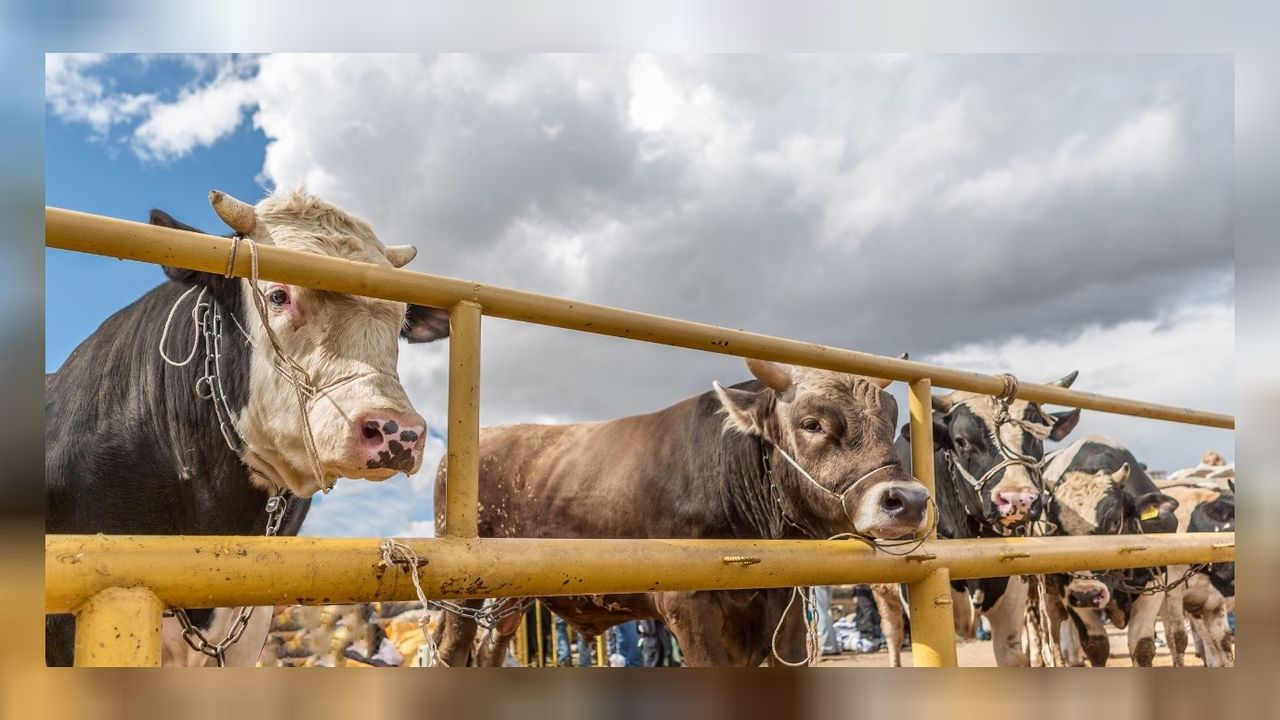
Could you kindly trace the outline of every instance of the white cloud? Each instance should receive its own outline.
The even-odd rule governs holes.
[[[169,157],[225,137],[248,107],[270,143],[260,173],[265,184],[300,183],[372,221],[385,242],[419,244],[414,269],[886,354],[903,352],[1045,380],[1081,368],[1081,388],[1185,405],[1229,409],[1231,271],[1232,74],[1229,59],[1212,56],[555,56],[277,55],[253,60],[257,72],[200,70],[198,79],[154,106],[130,112],[87,58],[50,71],[52,113],[81,118],[106,101],[99,127],[119,127],[113,117],[142,123],[136,150]],[[746,374],[739,360],[485,318],[481,400],[483,424],[604,418],[656,409]],[[399,367],[411,398],[433,427],[444,427],[447,344],[404,347]],[[1184,447],[1200,451],[1220,434],[1143,421],[1121,427],[1092,412],[1084,429],[1111,428],[1155,464],[1176,463]],[[421,476],[356,493],[381,534],[423,519],[402,509],[428,504],[438,446]]]
[[[133,136],[134,147],[141,157],[154,160],[168,160],[182,157],[195,148],[209,146],[233,132],[243,120],[246,108],[255,102],[254,81],[225,73],[209,84],[184,90],[174,102],[154,104],[148,118],[135,129]]]
[[[1235,410],[1232,393],[1235,357],[1234,304],[1216,303],[1183,306],[1159,318],[1134,320],[1110,326],[1091,325],[1072,338],[1034,341],[1021,338],[1002,343],[974,343],[920,359],[930,362],[980,372],[995,373],[1017,368],[1022,379],[1043,383],[1077,369],[1081,374],[1073,389],[1172,405],[1230,413]],[[1203,452],[1212,448],[1232,457],[1234,442],[1231,433],[1088,411],[1084,411],[1080,426],[1068,443],[1086,434],[1108,434],[1126,444],[1140,460],[1155,468],[1170,470],[1193,466]]]
[[[1178,126],[1178,115],[1172,107],[1151,108],[1131,119],[1105,137],[1095,140],[1079,134],[1065,138],[1052,156],[1034,159],[1018,158],[1004,167],[986,172],[952,187],[943,198],[947,205],[985,213],[1034,214],[1042,203],[1064,193],[1096,191],[1100,189],[1122,191],[1144,181],[1159,182],[1177,170],[1185,155]]]
[[[131,93],[116,90],[100,76],[110,56],[99,54],[48,54],[46,58],[46,101],[52,113],[66,122],[87,124],[95,139],[106,140],[118,126],[136,123],[127,139],[129,146],[141,159],[164,162],[181,157],[197,147],[209,146],[233,132],[243,120],[246,109],[256,102],[252,75],[256,62],[253,58],[202,55],[172,57],[196,74],[190,83],[179,89],[174,100],[165,101],[156,93]],[[156,62],[157,56],[129,56],[144,65]]]
[[[114,126],[131,120],[147,113],[155,102],[155,96],[149,93],[137,94],[114,92],[99,79],[91,75],[90,71],[107,61],[108,55],[84,53],[73,54],[51,53],[46,56],[45,90],[46,102],[53,113],[67,121],[87,124],[95,138],[104,139]]]

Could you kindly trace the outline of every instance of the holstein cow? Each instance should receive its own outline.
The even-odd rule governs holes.
[[[268,498],[281,495],[283,510],[272,514],[281,534],[296,534],[314,493],[342,477],[384,480],[398,472],[415,473],[421,463],[425,424],[406,396],[397,375],[398,335],[419,343],[448,335],[447,312],[382,300],[350,296],[265,281],[252,288],[250,281],[166,266],[167,281],[111,317],[74,351],[46,386],[46,533],[262,535],[268,525]],[[383,246],[368,223],[302,191],[275,193],[254,207],[215,191],[210,197],[217,213],[240,235],[258,243],[388,267],[405,265],[417,253],[412,246]],[[46,662],[66,666],[72,662],[74,629],[71,615],[48,616]],[[252,664],[262,647],[271,612],[255,611],[249,630],[227,661]],[[166,662],[205,661],[204,655],[189,653],[173,618],[165,618]],[[230,611],[191,611],[190,618],[216,642],[231,622]],[[311,453],[291,373],[301,380],[314,449]],[[150,214],[152,224],[196,232],[157,209]],[[251,252],[243,241],[238,253]]]
[[[1234,665],[1233,645],[1226,615],[1234,601],[1235,591],[1234,563],[1212,563],[1202,571],[1191,574],[1186,586],[1172,589],[1167,595],[1162,615],[1170,649],[1176,664],[1180,664],[1187,643],[1186,622],[1189,618],[1199,653],[1209,667],[1230,667]],[[1179,532],[1234,532],[1235,503],[1232,483],[1228,489],[1211,485],[1185,484],[1163,486],[1162,491],[1178,501],[1177,518]],[[1189,569],[1184,565],[1169,567],[1171,577],[1180,578]]]
[[[958,391],[932,397],[935,482],[939,515],[938,535],[950,539],[1008,536],[1022,531],[1041,514],[1041,487],[1038,465],[1044,455],[1044,440],[1060,441],[1067,436],[1079,421],[1079,409],[1047,414],[1035,403],[1017,399],[1008,406],[1007,419],[1001,422],[1000,403],[995,397]],[[953,596],[967,592],[974,606],[970,608],[956,596],[955,615],[958,632],[968,635],[980,615],[986,615],[992,627],[993,650],[999,666],[1020,666],[1028,664],[1022,649],[1023,618],[1028,584],[1020,577],[953,582]],[[903,605],[896,586],[880,586],[872,588],[881,607],[882,626],[893,666],[900,665]],[[910,425],[905,425],[895,446],[904,463],[910,465]],[[1078,375],[1074,372],[1051,384],[1068,388]]]
[[[1095,435],[1080,440],[1046,458],[1044,480],[1050,495],[1044,522],[1055,534],[1076,536],[1174,532],[1178,501],[1160,492],[1131,453],[1107,437]],[[1150,666],[1155,653],[1154,628],[1165,594],[1153,591],[1164,580],[1165,568],[1137,568],[1113,571],[1086,571],[1046,578],[1050,596],[1042,599],[1047,605],[1051,624],[1049,642],[1061,641],[1064,659],[1071,665],[1083,664],[1077,638],[1083,642],[1083,654],[1095,668],[1105,665],[1110,653],[1109,641],[1100,616],[1103,611],[1117,628],[1127,629],[1130,654],[1135,665]],[[1061,626],[1068,609],[1075,633]]]
[[[927,490],[904,470],[891,445],[898,411],[893,397],[881,389],[889,382],[833,372],[747,360],[755,380],[692,397],[658,412],[610,421],[556,426],[522,425],[484,429],[480,439],[480,536],[485,537],[675,538],[823,538],[851,532],[893,539],[919,531],[927,523]],[[796,603],[780,636],[779,658],[771,655],[771,640],[791,593],[791,589],[701,592],[660,592],[612,596],[545,598],[546,605],[590,638],[619,623],[635,619],[661,619],[675,634],[689,666],[755,665],[805,659],[801,603]],[[466,664],[477,628],[473,620],[446,613],[440,647],[443,660],[450,665]],[[514,617],[496,632],[497,651],[485,650],[481,656],[500,658],[519,620]],[[442,532],[446,466],[442,461],[436,483],[437,533]]]

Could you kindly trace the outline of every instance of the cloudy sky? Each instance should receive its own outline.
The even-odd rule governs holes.
[[[1228,55],[687,56],[58,56],[47,60],[46,190],[49,204],[139,220],[155,205],[207,230],[222,232],[203,197],[214,186],[254,202],[272,187],[301,184],[373,222],[384,242],[418,244],[415,269],[801,339],[1043,381],[1079,369],[1079,389],[1232,413],[1235,284],[1232,233],[1233,72]],[[485,320],[482,423],[601,419],[657,409],[710,386],[746,377],[740,360],[495,320]],[[47,251],[46,368],[52,371],[107,316],[162,280],[153,266]],[[430,471],[408,482],[346,483],[319,503],[305,531],[331,535],[429,534]],[[1235,456],[1231,433],[1086,412],[1076,436],[1099,431],[1117,437],[1153,468],[1185,468],[1210,448]],[[444,427],[447,345],[403,348],[399,370],[417,407],[435,427]]]

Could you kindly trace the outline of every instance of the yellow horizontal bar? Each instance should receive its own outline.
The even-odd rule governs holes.
[[[719,540],[438,539],[404,540],[420,556],[422,586],[429,598],[501,597],[639,592],[661,590],[732,589],[881,582],[916,582],[936,568],[949,567],[951,579],[1234,560],[1234,547],[1214,547],[1234,540],[1234,533],[929,541],[905,559],[876,550],[859,541]],[[46,535],[46,611],[70,612],[96,593],[110,587],[146,586],[171,607],[342,603],[415,599],[416,593],[406,572],[382,565],[379,540],[294,537],[262,537]],[[760,557],[758,564],[725,563],[725,557]]]
[[[1005,384],[999,377],[670,318],[433,275],[355,263],[336,258],[264,246],[259,250],[261,279],[449,309],[464,300],[482,305],[484,314],[507,319],[743,357],[752,357],[909,382],[930,377],[933,385],[993,395],[1001,393]],[[232,243],[227,239],[61,209],[46,206],[46,244],[50,247],[130,259],[223,274]],[[1031,401],[1227,429],[1235,428],[1234,416],[1162,405],[1022,382],[1017,396]],[[249,253],[238,253],[235,274],[244,277],[249,273]]]

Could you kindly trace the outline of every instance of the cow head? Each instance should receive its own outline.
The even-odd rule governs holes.
[[[1010,534],[1017,528],[1038,519],[1041,511],[1041,487],[1038,464],[1044,458],[1044,440],[1059,441],[1068,435],[1079,421],[1079,409],[1047,414],[1036,403],[1020,400],[1010,402],[1007,413],[1009,421],[997,424],[999,401],[991,396],[956,391],[949,394],[932,397],[935,452],[941,453],[953,469],[949,482],[964,484],[956,490],[968,499],[977,494],[977,501],[969,511],[975,520],[1004,534]],[[1076,375],[1072,374],[1052,384],[1068,387]],[[1005,449],[1030,460],[1011,461]]]
[[[384,300],[339,294],[268,281],[251,288],[250,281],[167,267],[165,273],[178,282],[202,286],[234,311],[228,334],[253,344],[247,405],[235,419],[235,426],[246,446],[244,461],[268,483],[306,497],[340,477],[385,480],[397,472],[416,473],[422,460],[426,423],[409,401],[397,375],[398,337],[424,343],[448,335],[448,312]],[[401,267],[417,254],[412,246],[383,246],[369,224],[301,190],[274,193],[254,207],[215,190],[209,197],[216,212],[236,233],[256,243],[334,257],[384,267]],[[315,478],[291,373],[305,380],[305,406],[322,478]],[[155,210],[151,222],[192,231]],[[244,244],[237,252],[249,254]]]
[[[748,359],[747,366],[765,388],[757,392],[713,385],[726,414],[726,430],[757,436],[787,453],[813,479],[812,483],[775,453],[770,468],[780,501],[797,522],[813,529],[812,533],[832,535],[852,531],[883,538],[895,538],[921,530],[926,525],[928,496],[926,488],[904,470],[893,449],[893,431],[898,411],[893,397],[882,389],[889,382],[846,374]]]
[[[1135,496],[1124,487],[1130,476],[1130,466],[1126,463],[1114,472],[1102,470],[1095,473],[1066,471],[1055,487],[1048,503],[1047,517],[1063,535],[1110,535],[1154,532],[1166,528],[1171,520],[1176,523],[1174,516],[1178,501],[1160,492],[1150,492]],[[1116,572],[1088,572],[1075,574],[1066,589],[1068,603],[1076,607],[1100,609],[1106,606],[1114,595],[1119,577],[1125,577],[1129,586],[1140,587],[1154,576],[1150,569],[1138,568]]]

